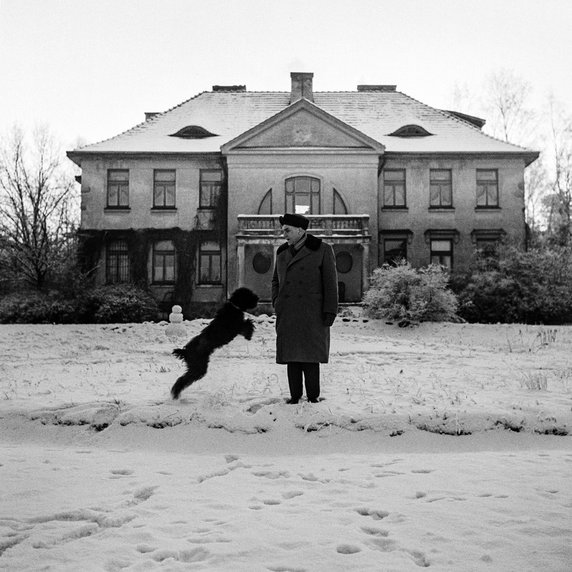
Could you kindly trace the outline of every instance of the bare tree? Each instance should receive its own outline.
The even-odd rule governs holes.
[[[511,71],[506,69],[500,69],[491,73],[486,79],[483,96],[483,106],[488,118],[487,129],[490,134],[505,141],[521,145],[528,145],[534,140],[538,123],[536,115],[528,105],[528,101],[532,91],[531,86],[528,82]]]
[[[66,157],[46,127],[36,128],[30,141],[21,129],[14,127],[11,132],[0,140],[0,243],[2,255],[3,275],[37,288],[42,288],[50,276],[58,267],[69,253],[68,245],[77,225],[79,211],[73,173]]]
[[[550,191],[545,200],[545,207],[547,212],[548,230],[556,239],[558,243],[565,246],[570,244],[572,240],[572,117],[554,97],[550,97],[548,109],[550,130],[549,139],[549,155],[551,176]]]
[[[542,154],[537,160],[527,167],[525,171],[525,218],[529,227],[533,240],[539,237],[544,226],[543,221],[543,217],[544,209],[543,205],[544,199],[548,193],[548,187],[547,174]]]
[[[528,82],[511,71],[506,69],[500,69],[491,73],[486,80],[482,97],[483,108],[488,119],[485,129],[491,135],[502,139],[507,142],[531,148],[540,148],[542,133],[539,115],[528,103],[533,89]],[[541,157],[527,168],[525,172],[525,217],[533,236],[537,234],[542,225],[541,218],[541,206],[543,199],[547,192],[547,184],[545,167]]]

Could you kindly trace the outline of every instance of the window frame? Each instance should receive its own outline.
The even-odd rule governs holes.
[[[171,210],[176,209],[176,169],[153,169],[153,209],[160,210]],[[157,179],[159,173],[169,173],[173,175],[173,181]],[[172,189],[172,204],[167,204],[168,190]],[[158,191],[162,193],[162,204],[157,202],[157,193]]]
[[[222,250],[220,244],[216,243],[216,241],[208,240],[204,240],[199,243],[198,248],[197,281],[198,285],[215,285],[220,286],[222,283]],[[207,280],[203,279],[203,274],[204,266],[203,257],[205,257],[208,263]],[[217,244],[218,249],[209,248],[205,248],[205,246],[210,244]],[[214,270],[213,260],[214,262],[218,256],[218,270]]]
[[[429,209],[454,209],[453,198],[453,192],[452,169],[435,168],[437,169],[430,169],[429,176]],[[450,175],[448,180],[435,178],[437,172],[446,172]],[[450,204],[444,204],[443,198],[444,194],[443,187],[448,187],[447,192],[448,190]],[[433,201],[434,191],[437,186],[438,190],[439,203],[437,205]]]
[[[407,252],[408,236],[384,236],[382,240],[383,240],[383,260],[382,264],[395,265],[397,260],[402,259],[406,261],[408,260],[407,256]],[[404,253],[404,256],[394,257],[389,259],[387,254],[388,250],[386,244],[391,241],[394,242],[401,242],[403,247],[400,252]]]
[[[128,241],[124,239],[115,239],[107,241],[105,249],[105,276],[106,284],[121,284],[130,282],[130,271],[129,248]]]
[[[177,265],[176,248],[173,240],[159,240],[153,242],[152,249],[152,266],[151,270],[152,274],[152,284],[172,284],[176,283],[177,275]],[[165,278],[167,271],[171,266],[173,270],[173,279]],[[159,243],[170,243],[171,248],[158,248]],[[158,270],[161,269],[161,277],[157,278]],[[168,259],[172,259],[172,265],[167,264]],[[157,264],[158,260],[156,259],[160,256],[161,264]]]
[[[222,169],[200,169],[199,178],[199,210],[215,210],[218,206],[222,191],[224,179],[224,174]],[[205,175],[210,173],[216,173],[220,175],[220,180],[205,180]],[[207,193],[208,195],[208,200],[204,200]]]
[[[407,209],[407,192],[406,169],[402,169],[384,169],[383,174],[383,209]],[[402,186],[403,204],[398,204],[396,198],[397,194],[396,190],[399,182]],[[403,173],[403,179],[398,178],[390,179],[386,177],[390,173]],[[393,204],[390,204],[386,201],[387,197],[387,190],[390,186],[392,193]]]
[[[487,169],[481,168],[476,170],[476,209],[500,209],[500,199],[499,176],[498,169]],[[493,172],[495,175],[494,186],[496,194],[496,204],[489,203],[489,187],[492,187],[490,179],[479,179],[479,174],[484,172]],[[485,204],[479,204],[480,195],[479,190],[484,187]]]
[[[106,209],[124,210],[130,208],[129,202],[129,198],[130,173],[129,169],[107,169],[107,176]],[[126,180],[120,179],[114,179],[112,176],[120,173],[126,174]],[[114,204],[110,200],[112,191],[115,191],[117,199]],[[124,205],[123,200],[126,196],[126,202]]]
[[[294,213],[305,215],[314,215],[321,214],[321,200],[322,182],[320,178],[309,175],[295,175],[285,179],[284,183],[285,201],[285,212]],[[305,212],[301,212],[296,209],[297,204],[296,197],[308,196],[309,207],[309,211]],[[296,190],[296,182],[309,181],[309,190]],[[293,185],[293,189],[289,190],[288,186],[291,181]],[[317,190],[313,190],[313,183],[317,184]]]
[[[440,237],[430,238],[430,253],[429,264],[439,264],[446,267],[449,271],[453,271],[454,259],[454,241],[452,238]],[[437,242],[446,242],[450,245],[448,250],[434,250],[434,243],[439,243]],[[440,260],[436,262],[432,259],[437,256],[441,257],[445,252],[449,258],[449,264],[443,264]]]

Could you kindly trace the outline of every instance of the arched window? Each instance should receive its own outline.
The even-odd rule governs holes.
[[[316,178],[307,176],[298,176],[286,179],[285,186],[285,194],[286,212],[300,214],[304,215],[309,214],[320,214],[320,180]]]

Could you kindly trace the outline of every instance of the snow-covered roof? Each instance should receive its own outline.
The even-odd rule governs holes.
[[[313,92],[314,105],[383,145],[388,153],[531,153],[536,156],[535,152],[484,134],[479,128],[458,116],[426,105],[401,92],[392,90],[373,91]],[[205,153],[220,152],[221,146],[282,111],[290,105],[291,92],[214,91],[202,93],[162,113],[151,114],[148,120],[123,133],[106,140],[77,149],[71,154],[112,153]],[[391,134],[407,125],[418,125],[432,135],[419,137],[400,137]],[[205,130],[214,135],[200,138],[185,138],[173,136],[182,129],[191,126]]]

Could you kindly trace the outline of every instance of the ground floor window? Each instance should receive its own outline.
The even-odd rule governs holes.
[[[431,245],[430,260],[431,264],[439,264],[448,268],[451,269],[453,264],[453,241],[448,239],[442,239],[438,240],[431,240],[430,245]]]
[[[129,282],[130,278],[129,256],[127,240],[115,240],[107,243],[106,252],[106,283],[124,283]]]
[[[173,241],[167,240],[162,241],[158,241],[153,244],[152,271],[153,283],[175,283],[175,262],[176,254]]]
[[[383,264],[396,265],[401,260],[407,260],[407,238],[386,238],[383,242]]]
[[[199,284],[222,284],[221,267],[221,259],[222,259],[220,246],[217,242],[211,241],[205,241],[200,243],[199,248],[199,263],[198,274]]]

